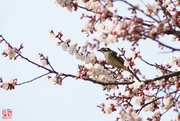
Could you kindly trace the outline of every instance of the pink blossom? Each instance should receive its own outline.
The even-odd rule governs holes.
[[[159,110],[155,110],[152,115],[152,118],[155,119],[160,118],[161,115]]]
[[[117,42],[117,35],[108,34],[108,35],[104,40],[106,44]]]
[[[158,3],[157,2],[153,2],[151,3],[147,3],[145,4],[148,9],[152,10],[156,10],[158,7]]]
[[[179,6],[180,4],[180,2],[179,1],[175,1],[174,4],[175,6]]]
[[[57,79],[56,75],[53,75],[51,78],[52,85],[53,83],[54,85],[57,83]]]
[[[175,42],[176,38],[177,37],[171,36],[170,39],[172,42]]]
[[[136,57],[136,53],[133,51],[130,52],[130,58],[131,56],[134,60]]]
[[[92,33],[93,33],[94,29],[95,31],[94,24],[95,26],[94,21],[88,21],[83,25],[82,32],[85,32],[89,37],[89,32]]]
[[[101,23],[97,23],[95,27],[96,31],[98,31],[104,29],[106,27]]]
[[[86,46],[90,44],[89,43],[86,39],[84,42],[84,43]]]
[[[3,83],[7,83],[12,84],[13,82],[13,78],[8,78],[8,79],[3,82]]]
[[[68,46],[64,41],[63,43],[62,41],[61,46],[64,51],[67,51],[68,47]]]
[[[54,42],[56,38],[56,35],[52,34],[51,36],[51,40]]]
[[[151,15],[152,11],[151,10],[146,8],[144,11],[145,14],[147,15]]]
[[[73,56],[76,51],[76,47],[74,43],[73,45],[70,45],[69,50],[68,49],[69,54]]]
[[[10,85],[14,87],[17,82],[17,79],[8,78],[7,80],[3,81],[3,85],[2,83],[1,88],[3,88],[7,90],[9,89]],[[11,88],[10,87],[10,89],[11,89]]]
[[[104,110],[107,114],[111,114],[112,110],[112,106],[110,102],[108,102],[107,105],[104,106]]]
[[[14,48],[12,48],[7,44],[5,44],[4,49],[4,51],[3,52],[9,56],[9,59],[13,59],[11,58],[15,57],[16,53]]]
[[[94,53],[92,52],[91,52],[88,54],[87,55],[85,58],[85,62],[86,64],[90,63],[94,64],[96,60],[96,57]]]
[[[39,53],[36,53],[36,59],[37,61],[41,61],[41,57]]]
[[[154,105],[156,104],[153,103],[151,103],[145,107],[144,110],[144,111],[148,112],[146,111],[153,111],[154,109]],[[147,103],[153,101],[151,100],[149,101],[147,101]]]
[[[101,32],[96,34],[96,38],[98,41],[102,41],[101,40],[106,38],[107,36],[103,33]]]
[[[75,70],[77,71],[74,71],[74,73],[76,77],[80,77],[80,73],[79,70]]]
[[[49,76],[47,74],[44,78],[47,83],[49,80]]]
[[[72,11],[72,9],[73,5],[70,0],[54,0],[54,2],[57,6],[58,7],[67,7],[67,8],[71,13]]]
[[[177,56],[173,56],[170,58],[170,62],[173,66],[174,65],[176,64],[179,68],[180,66],[180,56],[176,55]]]
[[[166,98],[163,100],[164,105],[164,109],[167,110],[173,105],[173,99],[172,101],[173,97],[171,96],[167,97],[168,98],[164,97]]]
[[[43,59],[42,61],[41,59],[41,64],[44,68],[47,64],[48,66],[47,60]]]
[[[54,33],[53,29],[48,29],[48,34],[50,35],[54,34]]]
[[[165,0],[165,4],[169,5],[173,2],[171,0]]]
[[[136,4],[135,2],[134,7],[139,9],[140,6],[137,2]]]

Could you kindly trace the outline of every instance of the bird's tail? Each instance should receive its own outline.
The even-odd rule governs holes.
[[[141,81],[134,72],[132,72],[128,67],[127,71],[129,71],[137,80],[141,82]]]

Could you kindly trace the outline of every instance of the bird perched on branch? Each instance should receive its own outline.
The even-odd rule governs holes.
[[[120,57],[117,57],[117,53],[109,48],[106,48],[104,47],[98,50],[98,51],[102,52],[104,55],[105,59],[108,63],[114,67],[121,68],[126,71],[130,72],[139,82],[141,80],[136,76],[137,75],[133,73],[130,69],[125,67],[124,64],[124,59]]]

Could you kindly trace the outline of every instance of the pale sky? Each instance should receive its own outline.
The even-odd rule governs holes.
[[[81,29],[87,20],[88,19],[80,20],[81,13],[86,11],[78,9],[78,12],[74,12],[70,13],[66,8],[58,8],[53,2],[53,0],[18,0],[14,1],[8,0],[1,0],[0,3],[1,7],[0,12],[1,17],[0,22],[0,33],[12,46],[19,47],[22,42],[24,46],[21,54],[33,61],[38,63],[35,58],[35,53],[42,53],[50,58],[49,60],[56,71],[72,74],[77,70],[78,64],[84,64],[84,62],[78,60],[73,56],[64,51],[53,42],[51,41],[50,37],[47,33],[47,30],[53,28],[54,32],[62,31],[63,35],[63,39],[70,38],[74,44],[76,41],[79,45],[83,45],[84,40],[92,41],[96,34],[93,35],[88,39],[84,33],[81,33]],[[53,121],[70,121],[74,120],[83,121],[112,121],[118,115],[118,111],[111,114],[103,114],[101,110],[95,106],[102,102],[106,102],[105,97],[106,91],[102,91],[102,86],[81,80],[76,80],[72,78],[68,78],[64,80],[62,85],[53,85],[50,81],[45,83],[44,77],[33,82],[15,87],[15,90],[8,90],[0,89],[0,111],[4,109],[12,109],[13,112],[11,121],[30,121],[34,120]],[[30,80],[47,72],[46,71],[20,58],[15,61],[1,55],[0,58],[0,76],[5,80],[9,78],[17,78],[18,83]],[[180,53],[176,53],[162,54],[157,44],[151,40],[141,40],[139,48],[142,50],[141,53],[146,60],[152,63],[162,63],[169,62],[169,58]],[[150,67],[146,65],[139,60],[137,60],[137,65],[146,76],[147,78],[151,78],[158,74],[153,67]],[[120,39],[120,42],[115,44],[109,44],[114,50],[118,51],[117,47],[124,47],[127,51],[127,57],[129,55],[131,44]],[[169,37],[165,36],[162,40],[172,45],[177,47],[177,43],[171,43]],[[128,14],[126,7],[119,4],[120,10],[124,7],[124,11],[121,12],[125,15]],[[102,58],[103,55],[94,50],[95,53],[98,58]],[[3,52],[4,43],[0,43],[0,51]],[[141,116],[146,115],[146,113],[142,113]],[[117,91],[123,91],[123,88]],[[3,120],[1,114],[0,120]],[[104,46],[102,43],[100,46]],[[127,74],[129,73],[125,72],[123,73]],[[113,93],[113,89],[112,91],[109,93]]]

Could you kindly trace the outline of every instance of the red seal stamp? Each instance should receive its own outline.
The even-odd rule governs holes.
[[[11,119],[12,117],[12,110],[10,109],[6,109],[2,110],[2,118],[5,119]]]

